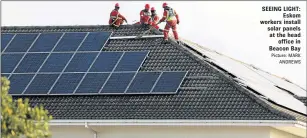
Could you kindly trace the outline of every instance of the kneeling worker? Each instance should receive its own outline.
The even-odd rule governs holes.
[[[157,14],[156,15],[156,11],[154,7],[152,7],[151,10],[151,18],[152,24],[151,24],[154,28],[159,29],[159,26],[156,24],[159,22],[159,18]]]

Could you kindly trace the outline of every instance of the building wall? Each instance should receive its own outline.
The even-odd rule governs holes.
[[[50,129],[50,130],[52,133],[52,138],[93,138],[93,133],[88,129],[83,126],[84,127],[68,126],[52,126]]]
[[[171,126],[170,127],[164,126],[115,126],[109,127],[104,126],[100,127],[90,127],[99,133],[97,133],[97,138],[302,138],[283,131],[268,127],[220,127],[216,126],[212,127],[194,126],[195,127],[189,126],[190,127],[185,126],[183,127],[175,126],[177,127]],[[51,130],[53,137],[51,138],[94,138],[94,133],[87,128],[79,126],[52,126]]]
[[[153,126],[155,127],[149,126],[119,126],[115,127],[91,127],[98,132],[97,138],[270,138],[270,128],[266,127],[191,127],[179,127]],[[51,129],[53,137],[51,138],[94,138],[94,133],[88,129],[84,127],[65,126],[58,127],[60,126],[52,126]]]
[[[296,136],[286,132],[279,130],[275,129],[271,129],[271,135],[270,133],[271,137],[269,138],[301,138],[303,137]]]
[[[98,129],[102,131],[98,134],[99,138],[269,138],[269,129],[264,127],[263,128],[251,127],[161,127],[155,126],[157,127],[147,127],[141,126],[143,127],[113,127],[102,129]]]

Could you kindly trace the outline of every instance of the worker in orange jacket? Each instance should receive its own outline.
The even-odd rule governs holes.
[[[115,9],[111,11],[113,12],[110,13],[109,25],[113,26],[117,28],[121,25],[122,25],[124,21],[127,23],[127,21],[125,17],[119,13],[118,9],[119,11],[119,7],[120,8],[118,3],[115,4]]]
[[[151,21],[152,23],[151,24],[154,28],[159,29],[159,26],[157,25],[159,21],[159,18],[157,14],[156,15],[156,11],[154,7],[152,7],[151,10]]]
[[[167,42],[168,42],[168,36],[169,30],[171,27],[175,38],[177,42],[178,43],[179,43],[178,38],[179,40],[178,34],[176,30],[176,24],[179,24],[179,17],[175,10],[170,7],[169,7],[167,3],[163,3],[164,13],[163,12],[163,17],[159,22],[158,24],[160,24],[160,23],[165,21],[166,19],[166,24],[163,32],[164,34],[164,41]]]
[[[151,5],[147,4],[145,5],[145,9],[141,10],[140,15],[140,22],[139,22],[135,24],[139,24],[150,25],[151,23],[151,14],[149,10],[150,10],[150,6]]]

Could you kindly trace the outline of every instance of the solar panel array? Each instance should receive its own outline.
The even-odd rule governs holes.
[[[35,33],[1,34],[1,49],[2,53],[1,64],[1,72],[3,76],[7,76],[11,82],[11,88],[9,93],[13,95],[60,95],[83,94],[167,94],[176,93],[187,72],[137,72],[148,55],[150,51],[122,52],[106,52],[102,50],[112,33],[108,32],[71,32],[69,33]]]

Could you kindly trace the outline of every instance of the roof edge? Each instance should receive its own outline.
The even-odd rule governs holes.
[[[304,122],[298,121],[284,120],[286,121],[278,120],[135,120],[131,119],[129,120],[51,120],[50,123],[51,126],[82,126],[86,125],[93,126],[143,126],[261,126],[280,127],[298,127],[306,129],[306,123]]]

